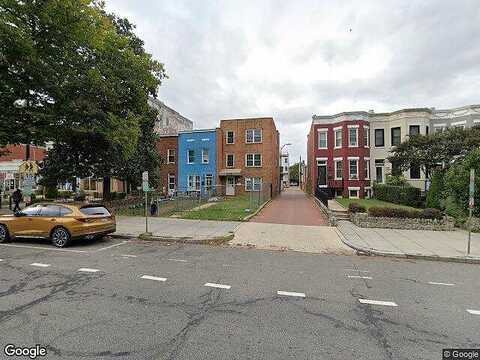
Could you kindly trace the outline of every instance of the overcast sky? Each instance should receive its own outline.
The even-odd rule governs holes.
[[[281,135],[281,144],[292,143],[288,150],[295,161],[306,156],[306,137],[313,114],[327,114],[356,110],[392,111],[407,107],[426,107],[447,108],[480,103],[480,0],[358,1],[325,1],[239,0],[235,1],[179,0],[106,0],[107,10],[127,18],[138,26],[136,32],[145,42],[146,49],[158,60],[164,63],[169,77],[160,88],[159,99],[193,121],[195,128],[212,128],[218,125],[220,119],[259,116],[273,116]]]

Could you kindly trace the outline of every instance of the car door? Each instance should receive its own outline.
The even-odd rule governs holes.
[[[20,211],[15,217],[14,221],[12,221],[11,226],[9,223],[10,230],[13,235],[17,237],[25,237],[36,236],[36,226],[35,221],[38,215],[41,205],[32,205]]]
[[[43,204],[40,209],[38,215],[35,219],[35,226],[38,236],[45,237],[49,237],[51,231],[55,226],[59,224],[60,210],[60,206],[52,204]]]

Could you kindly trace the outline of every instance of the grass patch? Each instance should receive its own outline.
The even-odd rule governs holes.
[[[228,198],[225,200],[208,207],[200,209],[182,212],[179,217],[185,219],[208,220],[238,221],[240,221],[248,215],[253,213],[261,204],[251,204],[249,196],[237,196],[232,198]],[[247,213],[246,209],[251,209]]]
[[[368,210],[371,207],[387,207],[407,209],[411,210],[415,210],[416,208],[408,206],[392,203],[380,200],[374,199],[360,199],[340,198],[339,198],[334,199],[344,207],[348,209],[350,203],[356,203],[363,206]]]

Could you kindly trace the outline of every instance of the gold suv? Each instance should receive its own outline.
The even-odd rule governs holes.
[[[58,247],[64,247],[68,245],[72,239],[81,238],[86,238],[101,237],[116,231],[116,223],[114,215],[106,208],[102,205],[98,204],[76,204],[54,203],[40,203],[28,207],[12,215],[8,215],[0,216],[0,243],[9,241],[16,238],[50,238],[53,244]]]

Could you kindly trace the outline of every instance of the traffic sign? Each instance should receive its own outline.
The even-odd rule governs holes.
[[[475,169],[472,168],[470,171],[470,175],[469,194],[469,208],[472,209],[474,208],[474,203],[475,185]]]
[[[144,171],[142,174],[142,179],[143,191],[146,192],[150,191],[149,186],[149,176],[148,171]]]
[[[33,188],[35,184],[35,179],[33,175],[26,175],[23,180],[23,192],[25,196],[30,196],[33,192]]]
[[[29,160],[25,161],[19,166],[19,173],[22,174],[29,174],[33,175],[37,174],[39,170],[39,166],[38,165],[35,161]]]

